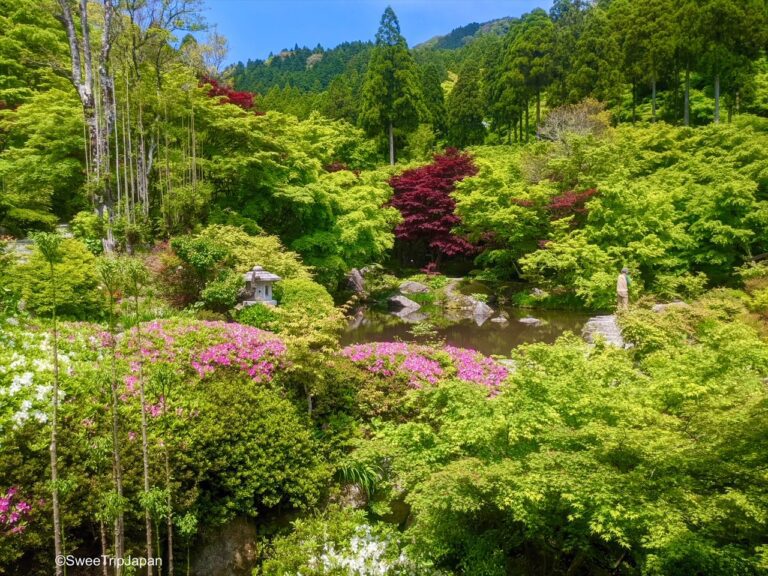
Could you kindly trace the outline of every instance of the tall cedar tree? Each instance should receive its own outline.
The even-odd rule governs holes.
[[[431,63],[421,68],[421,72],[422,92],[425,106],[428,112],[429,121],[437,135],[442,136],[445,134],[446,124],[446,115],[445,98],[441,82],[440,73],[436,64]]]
[[[455,146],[460,147],[482,143],[485,136],[484,111],[480,81],[480,67],[472,60],[466,62],[462,68],[461,73],[447,100],[448,121],[449,123],[448,132],[450,143]]]
[[[729,72],[742,68],[749,68],[765,47],[767,12],[765,0],[704,0],[696,3],[696,8],[693,12],[696,17],[696,31],[701,40],[703,69],[712,80],[714,96],[714,122],[719,124],[721,103],[721,83]]]
[[[553,75],[553,56],[556,33],[555,25],[544,10],[537,9],[523,17],[509,46],[506,58],[506,64],[519,80],[526,102],[531,98],[536,102],[536,123],[538,128],[541,120],[541,95],[549,84]]]
[[[361,125],[372,135],[388,134],[390,164],[395,165],[395,129],[400,133],[409,132],[417,126],[420,118],[428,116],[422,101],[421,84],[417,68],[405,40],[400,33],[399,21],[391,7],[387,7],[382,17],[379,29],[376,35],[376,45],[373,51],[363,85],[360,119]]]
[[[455,149],[448,149],[444,154],[435,156],[431,164],[406,171],[390,179],[389,184],[395,190],[390,204],[397,208],[404,219],[395,229],[396,238],[400,241],[424,246],[430,250],[433,261],[438,265],[444,256],[452,256],[474,253],[475,247],[463,237],[453,234],[452,230],[460,224],[461,220],[455,213],[455,202],[451,194],[454,190],[456,183],[477,173],[477,169],[470,156]]]
[[[630,0],[616,0],[609,8],[610,21],[622,52],[624,74],[632,85],[632,120],[636,117],[637,85],[641,82],[646,83],[651,87],[652,117],[656,120],[657,110],[657,86],[659,81],[669,74],[675,51],[675,0],[647,0],[641,3]]]

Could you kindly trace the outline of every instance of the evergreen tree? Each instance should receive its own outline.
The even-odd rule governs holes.
[[[488,50],[483,56],[483,74],[482,91],[485,108],[492,122],[492,127],[495,131],[502,132],[506,130],[509,143],[517,139],[517,125],[522,113],[519,94],[507,81],[503,64],[504,58],[519,22],[515,22],[511,25],[506,38],[499,41],[498,49]]]
[[[451,144],[458,147],[463,147],[474,144],[479,144],[483,142],[486,130],[483,121],[483,104],[480,86],[480,73],[479,68],[474,61],[468,61],[463,66],[458,80],[447,100],[448,122],[448,133]]]
[[[621,52],[615,37],[610,32],[607,11],[597,5],[590,8],[586,15],[583,30],[576,44],[571,68],[568,74],[569,101],[576,102],[592,95],[600,100],[615,103],[621,94],[623,81],[620,69],[621,61]]]
[[[589,6],[589,0],[555,0],[550,11],[550,17],[555,25],[555,45],[553,51],[553,78],[548,99],[551,105],[560,105],[570,102],[568,83],[568,74],[572,67],[577,43],[584,29],[584,24]]]
[[[765,47],[766,37],[766,0],[707,0],[698,3],[697,16],[697,31],[702,43],[702,62],[704,70],[713,81],[715,105],[714,110],[714,123],[720,122],[721,84],[724,76],[739,68],[749,68]]]
[[[536,104],[536,122],[538,127],[541,119],[541,93],[548,85],[552,78],[553,62],[552,58],[555,42],[555,27],[545,11],[538,9],[524,16],[509,48],[509,66],[514,69],[521,80],[526,93],[535,98]]]
[[[674,3],[670,0],[646,0],[642,2],[627,0],[617,0],[609,6],[611,24],[622,52],[623,65],[625,76],[632,82],[633,92],[633,121],[635,116],[637,84],[646,83],[651,86],[652,114],[655,121],[657,110],[657,84],[668,72],[674,55],[675,45]]]
[[[445,98],[441,82],[440,74],[436,64],[432,63],[421,68],[421,84],[424,101],[433,130],[439,135],[444,134],[446,126],[446,115]]]
[[[359,112],[359,100],[352,81],[347,74],[336,77],[331,83],[328,89],[324,95],[321,112],[329,118],[336,119],[343,119],[347,120],[353,124],[357,123]]]
[[[379,29],[376,35],[376,44],[371,57],[363,86],[360,119],[361,125],[372,135],[387,134],[389,145],[389,154],[390,164],[395,164],[395,129],[400,133],[406,133],[417,126],[420,118],[426,115],[424,108],[418,72],[405,40],[401,34],[398,20],[391,7],[387,7],[382,17]]]

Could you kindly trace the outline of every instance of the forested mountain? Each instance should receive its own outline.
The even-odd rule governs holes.
[[[293,49],[283,50],[265,60],[248,60],[244,65],[241,61],[232,67],[232,79],[237,89],[263,94],[273,87],[295,87],[302,91],[321,91],[327,89],[333,79],[345,73],[350,74],[355,72],[359,74],[365,70],[372,42],[346,42],[327,50],[319,46],[313,49],[296,45]]]
[[[284,49],[276,54],[272,54],[265,60],[249,60],[245,63],[239,62],[230,68],[233,83],[237,89],[264,94],[274,87],[282,88],[289,87],[296,88],[303,92],[319,92],[327,89],[333,80],[343,74],[361,74],[365,71],[370,51],[374,45],[370,42],[355,41],[343,43],[333,48],[326,49],[319,45],[313,49],[296,45],[291,49]],[[480,24],[472,23],[455,29],[445,36],[438,36],[414,47],[417,50],[453,50],[463,47],[479,36],[486,34],[504,36],[508,31],[511,19],[503,18]]]
[[[551,9],[464,27],[412,49],[392,8],[384,10],[374,42],[348,42],[330,50],[299,47],[222,72],[225,39],[205,32],[202,0],[0,0],[0,574],[81,575],[76,560],[108,576],[224,575],[389,576],[766,576],[768,567],[768,1],[764,0],[555,0]],[[486,351],[469,341],[477,331],[498,347]]]

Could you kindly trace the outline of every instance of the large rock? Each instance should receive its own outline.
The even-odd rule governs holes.
[[[689,308],[690,306],[686,303],[682,301],[677,300],[666,304],[662,303],[656,304],[652,306],[651,310],[656,313],[661,313],[671,308]]]
[[[404,294],[424,293],[428,293],[430,291],[429,287],[424,284],[418,282],[412,281],[404,281],[399,287],[399,291]]]
[[[191,568],[191,574],[198,576],[249,576],[258,563],[259,552],[258,547],[259,535],[254,522],[243,518],[236,518],[223,526],[207,531],[202,534],[201,542],[196,546]]]
[[[402,312],[406,310],[413,312],[420,309],[421,305],[402,295],[396,295],[388,298],[388,305],[391,311]]]
[[[353,268],[350,272],[347,278],[348,282],[348,286],[351,290],[357,294],[363,294],[365,291],[365,287],[363,274],[357,269]]]
[[[484,302],[480,301],[475,301],[473,312],[473,317],[476,319],[480,318],[487,319],[494,314],[493,309]]]
[[[520,319],[519,318],[519,323],[530,326],[537,327],[542,325],[543,321],[539,319],[532,317],[525,317]]]
[[[582,330],[582,334],[586,341],[590,343],[595,343],[598,338],[602,338],[607,344],[621,348],[625,348],[625,343],[615,315],[607,315],[605,316],[597,316],[589,319]]]

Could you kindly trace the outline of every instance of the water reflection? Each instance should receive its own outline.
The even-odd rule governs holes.
[[[511,349],[525,343],[541,342],[552,343],[567,330],[579,334],[590,315],[582,312],[554,310],[525,310],[514,308],[506,308],[510,321],[506,324],[487,321],[480,326],[473,320],[463,320],[449,326],[437,328],[437,332],[449,344],[462,347],[472,348],[487,354],[508,355]],[[413,336],[409,332],[413,325],[390,314],[378,311],[361,309],[352,317],[348,328],[341,338],[342,345],[379,341],[414,341]],[[520,323],[518,319],[534,316],[544,322],[537,326]]]

